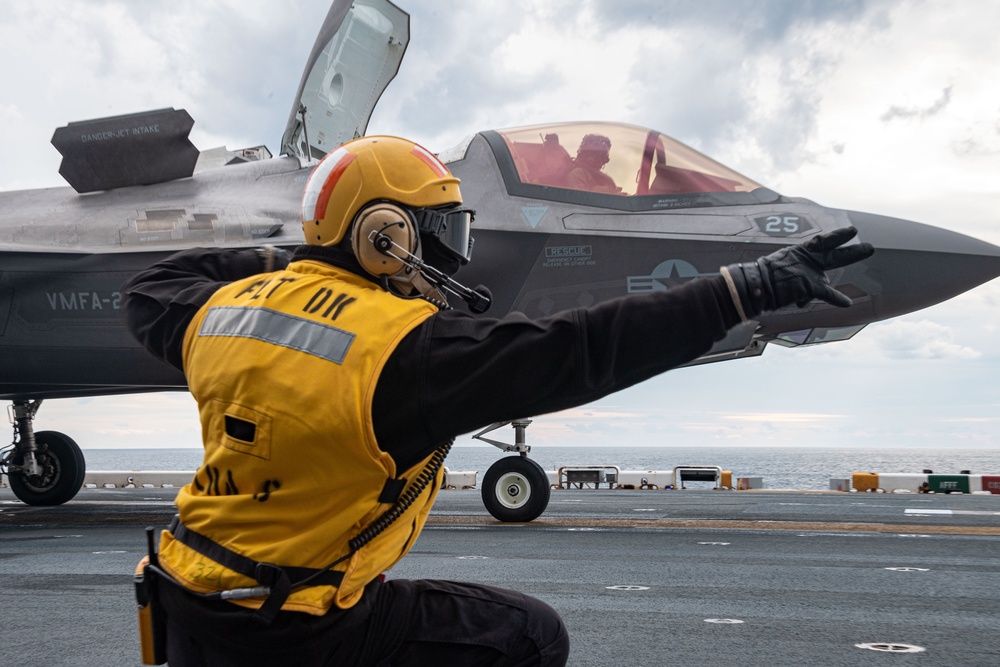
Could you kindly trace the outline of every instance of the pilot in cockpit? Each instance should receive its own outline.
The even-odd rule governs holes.
[[[621,190],[610,176],[601,170],[610,160],[611,141],[608,137],[598,134],[587,134],[583,138],[577,152],[577,156],[574,162],[574,168],[568,173],[565,183],[565,187],[576,190],[582,190],[599,193],[612,194],[620,194]]]

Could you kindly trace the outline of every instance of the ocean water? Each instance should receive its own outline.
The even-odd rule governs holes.
[[[608,447],[553,447],[535,447],[529,455],[547,470],[554,470],[562,466],[587,465],[616,465],[622,470],[669,470],[676,466],[716,466],[732,471],[734,477],[761,477],[767,489],[828,490],[830,478],[849,478],[853,472],[901,473],[920,473],[926,468],[938,473],[957,473],[965,469],[975,474],[1000,474],[1000,451],[987,449],[884,449],[880,450],[827,448],[730,448]],[[85,449],[84,453],[89,470],[195,470],[201,462],[201,449]],[[446,462],[448,468],[462,471],[477,470],[480,481],[491,464],[500,456],[509,456],[493,446],[455,446]],[[693,489],[700,483],[688,483]]]

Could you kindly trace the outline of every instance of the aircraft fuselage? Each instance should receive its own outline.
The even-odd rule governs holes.
[[[1000,274],[1000,248],[961,235],[917,223],[824,207],[807,200],[786,198],[765,189],[725,196],[613,196],[522,182],[497,132],[476,135],[448,164],[461,179],[464,201],[476,211],[474,260],[457,275],[463,283],[489,286],[495,299],[489,317],[517,310],[533,318],[622,296],[660,290],[718,273],[719,266],[753,259],[821,232],[852,224],[860,228],[860,239],[876,245],[876,255],[866,262],[830,273],[831,282],[855,301],[844,310],[816,301],[807,307],[768,314],[749,327],[738,328],[701,361],[760,354],[767,342],[792,345],[847,339],[866,324],[932,305]],[[11,399],[78,396],[185,388],[181,373],[146,354],[125,331],[120,318],[121,286],[132,274],[176,250],[194,246],[298,245],[302,240],[298,213],[302,188],[310,170],[291,157],[210,170],[179,181],[82,195],[65,188],[0,195],[0,327],[0,397]]]

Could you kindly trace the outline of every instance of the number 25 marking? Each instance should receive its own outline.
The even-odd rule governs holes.
[[[783,233],[790,234],[797,233],[800,228],[800,216],[781,216],[774,215],[766,217],[765,232],[779,234]]]

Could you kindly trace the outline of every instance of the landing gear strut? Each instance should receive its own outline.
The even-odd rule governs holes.
[[[56,505],[65,503],[74,497],[82,486],[86,470],[84,457],[78,445],[67,435],[54,431],[33,432],[33,421],[42,401],[15,400],[9,410],[14,430],[14,439],[11,446],[0,455],[0,472],[7,475],[12,490],[19,499],[30,505]]]
[[[493,517],[504,522],[530,522],[542,514],[546,508],[550,497],[550,488],[546,474],[540,465],[526,456],[531,447],[525,444],[525,430],[532,420],[516,420],[518,421],[496,423],[473,436],[506,451],[516,451],[521,455],[514,457],[503,457],[490,466],[483,479],[482,496],[485,507]],[[482,437],[486,433],[497,429],[510,423],[515,428],[515,444],[511,445]]]

